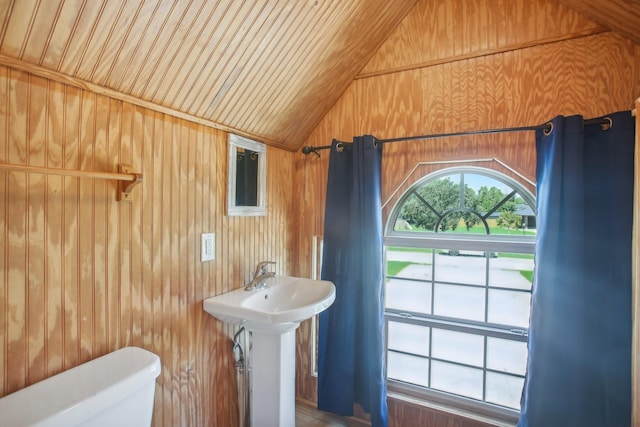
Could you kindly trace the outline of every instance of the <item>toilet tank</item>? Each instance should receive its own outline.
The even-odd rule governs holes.
[[[160,360],[158,356],[146,350],[135,347],[126,347],[63,372],[4,397],[0,399],[0,425],[15,427],[29,426],[48,427],[131,427],[150,426],[153,412],[155,381],[161,370]]]

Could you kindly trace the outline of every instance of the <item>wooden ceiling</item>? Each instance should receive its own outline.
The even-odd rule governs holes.
[[[640,44],[640,0],[555,0],[559,3],[569,6],[593,21],[610,29],[629,39],[637,44]]]
[[[312,130],[339,98],[362,68],[418,0],[255,0],[249,1],[217,0],[0,0],[0,63],[15,66],[19,64],[28,71],[65,78],[72,84],[93,88],[101,88],[124,99],[136,99],[167,111],[290,150],[298,149]],[[557,0],[600,24],[610,28],[640,44],[640,0]]]
[[[295,151],[337,100],[369,58],[414,5],[417,0],[283,0],[102,0],[0,0],[0,55],[72,77],[219,124],[222,128]]]

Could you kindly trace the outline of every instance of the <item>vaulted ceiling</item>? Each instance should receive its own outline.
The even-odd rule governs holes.
[[[637,44],[640,44],[640,0],[556,0],[558,3],[563,4],[574,9],[593,21],[610,29],[629,39]]]
[[[79,86],[117,95],[122,99],[133,99],[192,120],[237,133],[287,149],[296,150],[415,4],[418,0],[255,0],[249,1],[213,0],[0,0],[0,63],[42,75],[48,75]],[[556,0],[594,21],[640,44],[640,0]]]

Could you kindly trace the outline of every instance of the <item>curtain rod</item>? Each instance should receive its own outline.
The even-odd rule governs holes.
[[[387,143],[408,141],[421,140],[461,136],[487,134],[516,132],[538,130],[544,130],[546,134],[551,134],[553,127],[551,121],[541,125],[519,127],[503,128],[480,130],[459,132],[436,134],[413,136],[393,138],[390,139],[376,140],[381,143]],[[612,121],[609,117],[584,120],[584,125],[601,125],[603,130],[607,130],[613,125]],[[331,145],[325,146],[306,146],[302,148],[302,153],[306,155],[313,153],[319,157],[320,155],[318,151],[323,150],[330,149]],[[345,142],[339,142],[345,146],[352,144]]]

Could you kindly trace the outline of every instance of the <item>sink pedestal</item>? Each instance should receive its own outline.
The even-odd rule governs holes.
[[[250,401],[251,421],[251,426],[280,427],[295,427],[295,331],[297,324],[292,329],[284,331],[272,331],[258,330],[248,327],[252,334],[251,371],[251,397]]]
[[[295,331],[301,322],[327,309],[335,300],[335,285],[328,281],[285,276],[276,276],[266,280],[263,288],[245,292],[244,287],[203,300],[203,307],[206,312],[224,322],[245,326],[246,330],[252,333],[252,348],[249,359],[251,397],[250,402],[251,422],[253,427],[295,427]]]

